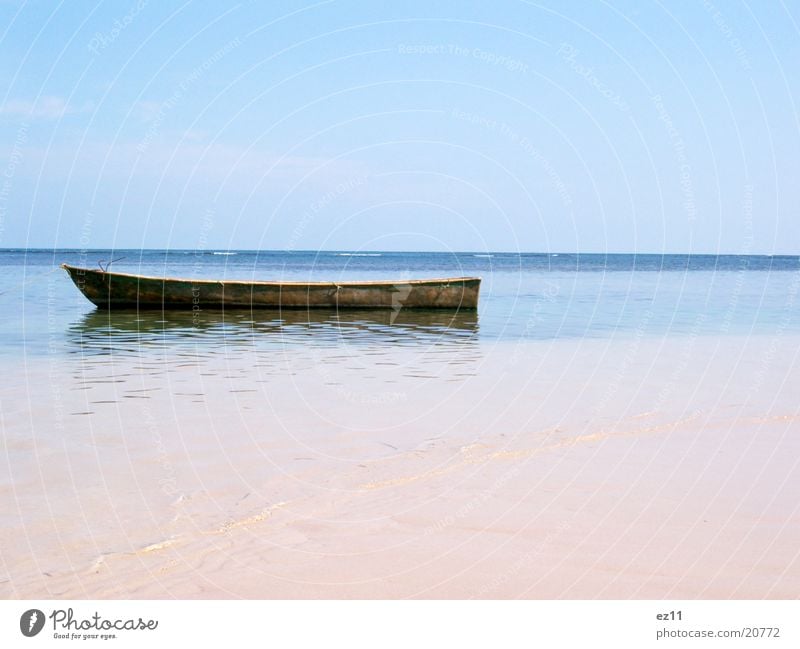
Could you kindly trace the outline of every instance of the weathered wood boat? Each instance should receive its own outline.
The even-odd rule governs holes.
[[[79,290],[95,305],[103,309],[189,309],[196,310],[230,308],[266,308],[379,309],[460,309],[471,310],[477,308],[481,278],[467,277],[422,280],[314,282],[284,282],[264,281],[181,279],[153,277],[82,268],[62,264]]]

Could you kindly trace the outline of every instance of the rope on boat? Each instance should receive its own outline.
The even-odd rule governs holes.
[[[42,278],[47,276],[56,271],[60,270],[60,266],[56,266],[48,271],[38,274],[25,281],[18,284],[4,291],[0,291],[0,295],[4,295],[10,293],[26,286]]]
[[[115,262],[120,261],[126,258],[127,257],[120,257],[118,258],[110,260],[103,268],[102,262],[105,260],[98,260],[98,265],[103,273],[106,273],[111,264]]]

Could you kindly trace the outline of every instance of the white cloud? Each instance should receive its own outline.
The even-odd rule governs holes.
[[[81,107],[71,106],[63,97],[53,96],[44,96],[34,101],[22,99],[10,99],[0,106],[0,115],[19,117],[30,119],[42,119],[47,120],[60,118],[67,114],[87,113],[93,110],[94,106],[92,102],[86,102]]]
[[[138,101],[134,107],[134,113],[141,122],[149,122],[156,118],[164,103],[160,102],[147,100],[148,101]]]

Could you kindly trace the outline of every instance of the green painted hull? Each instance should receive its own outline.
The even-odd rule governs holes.
[[[477,308],[481,278],[457,278],[441,279],[353,282],[305,282],[223,281],[159,278],[81,268],[61,264],[78,288],[93,304],[103,309],[188,309],[198,310],[232,308],[247,308],[394,309],[456,309],[473,310]]]

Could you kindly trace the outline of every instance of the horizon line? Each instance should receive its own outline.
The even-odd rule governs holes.
[[[632,252],[610,251],[560,251],[550,252],[546,251],[468,250],[437,251],[431,250],[392,250],[370,249],[286,249],[216,248],[138,248],[118,247],[96,248],[68,247],[0,247],[0,252],[55,252],[59,251],[88,253],[118,251],[155,252],[184,252],[203,253],[228,252],[261,253],[344,253],[365,254],[370,253],[393,254],[469,254],[484,255],[489,254],[512,255],[542,255],[546,256],[577,255],[606,255],[661,256],[706,256],[721,257],[725,256],[748,257],[800,257],[800,253],[748,253],[726,252]]]
[[[97,248],[84,248],[77,246],[51,247],[0,246],[0,252],[54,252],[59,251],[82,252],[134,251],[141,252],[268,252],[291,253],[343,252],[356,253],[417,254],[422,253],[448,255],[476,254],[523,255],[649,255],[653,256],[674,255],[702,255],[708,257],[800,257],[800,252],[793,253],[745,252],[668,252],[604,251],[588,250],[574,251],[558,250],[554,251],[536,250],[401,250],[337,248],[216,248],[127,248],[119,247]]]

